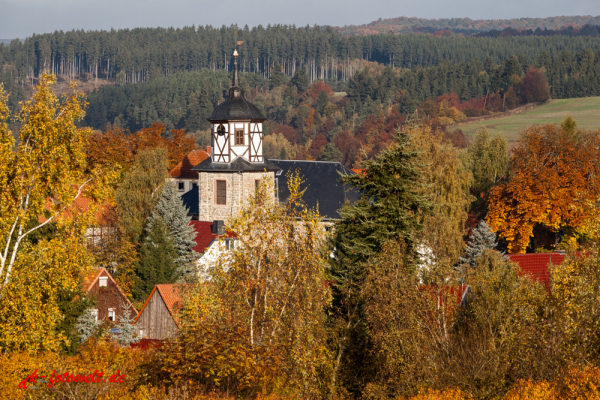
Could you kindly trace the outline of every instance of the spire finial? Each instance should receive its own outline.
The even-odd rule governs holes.
[[[237,50],[234,50],[233,57],[234,55],[234,60],[233,79],[232,86],[235,87],[239,87],[238,72],[237,63],[237,59],[238,55]]]

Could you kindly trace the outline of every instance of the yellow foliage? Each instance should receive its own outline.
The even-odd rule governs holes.
[[[97,203],[109,194],[108,182],[116,176],[112,171],[89,170],[86,162],[85,147],[91,134],[90,128],[77,128],[75,122],[83,117],[83,96],[76,92],[61,102],[50,89],[56,78],[44,74],[31,101],[23,103],[19,118],[22,122],[18,145],[4,123],[0,124],[0,250],[0,350],[56,350],[66,338],[52,332],[63,317],[57,305],[59,295],[77,291],[80,279],[92,262],[82,243],[86,229],[92,223]],[[0,86],[0,119],[4,121],[10,117],[5,104],[6,96]],[[74,207],[75,200],[83,196],[91,200],[90,207],[84,210]]]

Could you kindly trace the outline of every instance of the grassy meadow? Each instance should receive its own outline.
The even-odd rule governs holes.
[[[461,129],[466,136],[473,138],[475,133],[485,126],[492,135],[503,135],[509,143],[518,141],[521,132],[530,125],[535,124],[561,123],[569,114],[573,116],[577,122],[579,127],[588,130],[593,130],[600,129],[600,97],[583,98],[551,100],[549,102],[538,107],[533,108],[516,115],[487,120],[478,122],[458,124],[454,127]]]

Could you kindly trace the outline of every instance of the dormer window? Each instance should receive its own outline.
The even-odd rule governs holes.
[[[244,145],[244,130],[242,129],[235,129],[235,145]]]
[[[108,277],[100,277],[99,280],[99,287],[107,287],[107,285]]]

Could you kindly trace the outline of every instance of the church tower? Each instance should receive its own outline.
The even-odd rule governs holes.
[[[232,83],[227,100],[217,106],[208,120],[211,124],[211,156],[191,170],[198,171],[199,213],[197,218],[201,221],[227,220],[237,212],[247,197],[253,194],[261,181],[270,180],[274,182],[275,173],[281,169],[263,157],[263,123],[266,119],[256,107],[245,99],[244,93],[239,84],[237,61],[238,53],[235,49]]]

